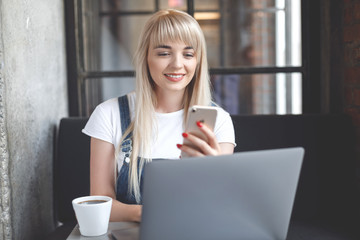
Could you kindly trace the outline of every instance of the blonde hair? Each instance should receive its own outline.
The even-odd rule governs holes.
[[[134,118],[129,127],[123,136],[120,142],[131,132],[133,133],[132,148],[132,152],[130,157],[129,178],[129,193],[134,195],[137,203],[141,203],[140,188],[140,184],[141,174],[144,164],[151,161],[151,158],[145,158],[145,156],[151,156],[151,148],[152,136],[157,134],[154,131],[156,124],[154,116],[157,100],[155,92],[155,84],[150,75],[147,62],[148,50],[150,45],[160,45],[170,41],[174,42],[179,41],[193,47],[197,60],[197,65],[193,79],[185,89],[184,98],[184,123],[186,123],[188,108],[193,105],[209,105],[211,101],[211,94],[207,60],[205,39],[202,31],[196,20],[188,14],[181,11],[169,9],[170,10],[161,10],[152,15],[145,25],[140,37],[134,60],[136,75],[136,100]],[[138,165],[138,155],[142,155]]]

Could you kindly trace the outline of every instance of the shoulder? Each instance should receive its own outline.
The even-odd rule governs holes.
[[[104,126],[104,125],[111,126],[114,121],[118,119],[119,113],[118,101],[117,98],[112,98],[110,99],[105,101],[99,104],[95,109],[91,115],[89,119],[88,124],[89,126],[98,127],[99,125]]]
[[[209,105],[209,106],[214,107],[218,110],[217,118],[230,118],[230,114],[225,110],[218,104],[214,101],[212,100]]]
[[[218,114],[215,126],[214,132],[216,136],[219,143],[225,143],[223,142],[235,144],[233,145],[236,146],[235,139],[235,135],[234,126],[232,120],[231,115],[221,107],[217,107],[218,109]]]
[[[96,107],[93,113],[93,114],[106,116],[110,118],[117,118],[119,114],[119,98],[127,96],[130,111],[133,112],[135,105],[136,96],[135,92],[131,92],[127,94],[116,98],[112,98],[101,103]]]
[[[102,110],[100,111],[106,112],[113,111],[113,110],[118,108],[118,98],[112,98],[110,99],[105,101],[99,104],[96,108]]]
[[[215,128],[215,131],[220,129],[224,127],[228,128],[229,127],[231,128],[233,126],[232,119],[229,113],[222,108],[218,106],[216,107],[218,111]]]
[[[117,98],[112,98],[98,105],[93,112],[83,130],[83,132],[91,137],[97,138],[110,143],[113,143],[114,128],[118,119],[119,112],[118,107]]]
[[[93,112],[90,117],[90,119],[93,118],[102,121],[110,121],[110,120],[118,115],[119,115],[119,107],[117,98],[112,98],[110,99],[105,101],[101,103],[97,106]]]
[[[83,131],[86,134],[92,137],[96,138],[112,143],[116,146],[118,145],[118,141],[121,136],[121,121],[120,116],[119,103],[118,98],[112,98],[99,104],[95,109],[91,115]],[[129,98],[129,106],[135,101],[134,99],[135,95],[131,93],[128,94]]]

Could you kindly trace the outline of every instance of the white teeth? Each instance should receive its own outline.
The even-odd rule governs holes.
[[[184,75],[177,75],[165,74],[165,75],[170,77],[173,78],[179,78],[183,76]]]

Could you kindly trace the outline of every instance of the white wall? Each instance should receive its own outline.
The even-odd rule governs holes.
[[[1,215],[0,230],[0,238],[9,239],[40,239],[43,234],[50,232],[53,228],[53,194],[52,190],[53,178],[52,166],[53,162],[53,142],[55,130],[61,117],[67,116],[68,112],[66,76],[64,9],[63,0],[1,0],[0,5],[0,22],[1,26],[0,37],[0,59],[2,66],[0,70],[0,88],[2,89],[0,99],[0,130],[5,131],[1,136],[1,150],[6,150],[7,154],[0,154],[1,169],[6,175],[2,176],[0,184],[3,191],[10,193],[1,195],[1,209],[9,208],[9,212]]]

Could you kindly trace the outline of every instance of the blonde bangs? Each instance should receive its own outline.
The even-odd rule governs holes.
[[[176,42],[181,41],[187,45],[192,47],[199,57],[201,54],[201,47],[200,47],[202,43],[201,34],[199,27],[196,23],[190,21],[182,15],[178,14],[167,14],[169,15],[164,15],[156,19],[156,21],[149,27],[152,28],[149,32],[151,32],[150,39],[150,45],[154,46],[163,45],[168,42]]]

